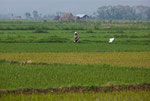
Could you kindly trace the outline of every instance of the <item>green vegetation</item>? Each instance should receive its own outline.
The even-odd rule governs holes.
[[[6,20],[0,20],[0,52],[93,52],[110,51],[108,52],[115,51],[150,51],[150,22],[143,21],[139,23],[138,21],[131,21],[133,22],[125,21],[112,21],[111,23],[108,21],[100,21],[94,22],[96,21],[82,22],[60,22],[46,21],[48,22],[29,20],[12,21]],[[74,31],[77,31],[79,34],[79,43],[81,44],[74,45],[73,41],[74,39]],[[110,37],[114,37],[115,39],[114,43],[109,44],[108,41]]]
[[[0,43],[0,52],[3,53],[9,53],[7,52],[11,53],[24,52],[144,52],[142,51],[147,52],[145,51],[149,52],[150,50],[150,49],[149,45],[140,45],[139,43],[139,45],[121,44],[122,45],[111,43],[113,44],[105,43],[107,44],[101,43],[85,43],[84,45],[84,43],[74,44],[73,42],[67,43],[63,43],[59,42],[61,43]]]
[[[44,65],[36,64],[26,64],[28,65],[22,64],[7,64],[4,63],[0,64],[0,89],[13,90],[29,88],[45,89],[48,88],[71,87],[86,86],[90,87],[91,86],[100,86],[108,84],[106,83],[113,84],[117,84],[122,85],[131,84],[138,83],[136,84],[150,83],[150,69],[148,68],[122,67],[118,66],[104,65],[79,65],[55,64]]]
[[[150,84],[150,38],[150,21],[88,21],[90,22],[76,21],[71,22],[69,21],[58,21],[29,20],[0,20],[0,91],[24,89],[33,89],[31,88],[39,89],[62,88],[66,87],[70,88],[75,87],[102,87],[114,85],[118,85],[125,86],[131,84]],[[85,93],[50,94],[45,94],[37,95],[39,94],[25,95],[22,94],[18,95],[4,95],[0,96],[0,101],[19,101],[21,97],[21,101],[31,100],[38,101],[44,101],[49,99],[55,101],[65,100],[66,101],[74,100],[81,101],[79,100],[96,101],[117,101],[115,100],[122,101],[149,101],[150,92],[142,90],[143,91],[130,91],[110,92],[106,93],[102,92],[95,93],[89,92]],[[74,33],[76,30],[79,34],[79,43],[74,44]],[[116,38],[113,43],[109,43],[108,40],[112,37]]]
[[[34,32],[35,33],[49,33],[44,29],[40,28],[36,28]]]
[[[8,95],[10,96],[2,95],[4,96],[0,97],[0,101],[63,101],[61,100],[66,101],[150,101],[150,96],[149,98],[150,92],[148,91],[121,91],[119,92],[108,92],[104,93],[106,92],[95,93],[91,92],[87,93],[72,93],[56,94],[36,94],[26,95],[22,94],[16,95]]]
[[[25,53],[21,52],[23,53],[0,53],[0,61],[2,58],[2,60],[4,59],[8,61],[16,61],[24,63],[25,62],[29,61],[29,60],[33,62],[40,63],[38,62],[47,63],[53,63],[70,64],[107,64],[123,66],[144,67],[150,67],[150,61],[149,63],[150,57],[150,52],[62,52],[58,53],[54,52],[44,52],[40,53],[36,52],[29,53]]]

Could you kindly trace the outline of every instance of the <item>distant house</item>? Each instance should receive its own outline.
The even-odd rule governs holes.
[[[66,13],[64,16],[59,19],[59,20],[64,21],[72,21],[76,19],[75,15],[74,17],[72,13]]]
[[[72,13],[66,13],[64,16],[60,17],[61,16],[56,16],[53,20],[67,21],[79,20],[83,20],[88,21],[88,15],[84,14],[79,14],[75,16],[74,17]]]
[[[88,21],[88,18],[89,16],[85,14],[77,14],[76,17],[77,20],[84,20]]]

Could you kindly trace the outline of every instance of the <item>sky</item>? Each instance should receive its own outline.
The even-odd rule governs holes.
[[[24,15],[26,11],[31,13],[35,10],[44,15],[45,14],[56,14],[57,11],[68,12],[72,12],[74,14],[91,14],[96,11],[98,7],[112,5],[127,5],[134,6],[139,5],[150,6],[150,0],[0,0],[0,14],[7,14],[14,13],[16,15]]]

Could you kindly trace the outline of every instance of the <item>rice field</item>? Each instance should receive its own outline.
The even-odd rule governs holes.
[[[4,63],[0,64],[0,89],[13,90],[33,88],[34,89],[39,89],[58,88],[69,87],[69,88],[81,86],[79,87],[89,87],[94,86],[99,87],[103,86],[120,85],[145,84],[143,83],[149,84],[150,82],[150,72],[149,68],[138,68],[132,67],[114,66],[103,64],[105,65],[89,65],[69,64],[34,64],[27,64]]]
[[[0,20],[0,101],[150,101],[150,91],[149,86],[141,86],[141,88],[135,87],[138,85],[150,84],[150,21],[111,21],[113,22],[105,21],[73,22],[54,21],[50,21],[44,22],[41,20]],[[30,93],[25,95],[24,90],[32,90],[37,89],[38,91],[42,91],[48,89],[55,89],[53,90],[62,89],[66,90],[69,89],[76,88],[76,87],[81,89],[85,88],[87,92],[80,92],[70,91],[62,93],[63,92],[57,93],[55,92],[51,93],[28,92]],[[118,86],[127,87],[127,85],[132,85],[134,89],[124,89],[116,91],[109,89],[108,92],[102,91],[93,92],[94,87],[105,87],[109,87],[113,86],[116,90]],[[79,34],[79,43],[73,43],[74,39],[74,33],[76,30]],[[113,37],[116,39],[113,43],[109,43],[108,40]],[[22,92],[18,94],[7,92],[15,92],[19,90],[22,90]]]
[[[53,63],[70,64],[106,64],[122,66],[143,67],[150,67],[150,52],[78,52],[64,52],[58,53],[54,52],[40,53],[25,53],[21,52],[23,53],[0,53],[0,60],[2,60],[4,59],[8,61],[16,61],[24,63],[28,61],[31,61],[37,63]]]

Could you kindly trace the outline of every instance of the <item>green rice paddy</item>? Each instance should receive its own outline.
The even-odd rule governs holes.
[[[150,21],[111,21],[113,22],[105,21],[74,22],[52,21],[48,20],[46,23],[41,20],[0,20],[0,91],[9,91],[23,89],[41,89],[39,90],[55,88],[54,89],[60,88],[85,87],[102,87],[116,85],[124,86],[128,85],[141,84],[150,84],[150,25]],[[126,90],[115,92],[90,92],[82,93],[84,92],[74,93],[75,92],[62,93],[34,94],[27,95],[25,94],[0,94],[0,101],[150,101],[149,97],[150,94],[149,90],[142,89],[144,90]],[[75,44],[74,42],[74,33],[76,30],[79,34],[79,43]],[[115,41],[112,43],[108,42],[111,37],[115,37]]]

